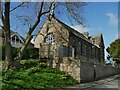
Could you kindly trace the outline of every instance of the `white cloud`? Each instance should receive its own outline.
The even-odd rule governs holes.
[[[118,25],[118,20],[117,15],[116,15],[112,13],[108,13],[106,14],[109,18],[109,24],[112,25]]]
[[[70,27],[75,29],[77,31],[81,33],[85,32],[96,31],[96,29],[99,33],[100,32],[104,29],[100,27],[85,27],[81,25],[76,25],[74,26],[70,26]]]
[[[77,25],[73,26],[70,26],[73,28],[77,31],[81,33],[86,32],[90,31],[89,30],[89,28],[87,27],[85,27],[81,25]]]

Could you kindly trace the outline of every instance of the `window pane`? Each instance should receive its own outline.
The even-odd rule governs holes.
[[[45,38],[45,42],[48,43],[53,43],[54,41],[54,36],[50,34],[51,35],[49,35]]]

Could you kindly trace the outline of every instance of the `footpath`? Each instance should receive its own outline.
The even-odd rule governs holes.
[[[120,90],[120,74],[118,75],[110,76],[110,77],[100,80],[92,82],[79,84],[77,85],[64,87],[53,89],[51,90]]]

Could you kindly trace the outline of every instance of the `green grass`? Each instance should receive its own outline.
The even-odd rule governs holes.
[[[62,87],[62,86],[78,84],[79,83],[70,76],[64,72],[63,71],[59,71],[49,67],[46,66],[48,65],[38,63],[37,61],[33,60],[22,60],[21,63],[24,64],[24,68],[22,68],[18,70],[10,69],[6,71],[2,71],[2,89],[4,90],[8,90],[19,89],[17,90],[24,89],[36,89],[34,90],[38,89],[38,90],[42,89],[58,87]]]

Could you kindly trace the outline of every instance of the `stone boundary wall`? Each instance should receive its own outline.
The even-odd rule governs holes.
[[[94,79],[94,64],[92,64],[84,62],[80,62],[80,82],[87,82],[95,80]]]
[[[54,60],[53,63],[53,68],[59,69],[59,70],[67,72],[67,73],[75,79],[79,81],[80,83],[80,60],[76,60],[71,58],[65,58],[58,60],[59,59]]]
[[[70,75],[75,79],[79,81],[81,83],[83,83],[97,80],[101,79],[114,75],[118,74],[118,71],[120,74],[120,69],[116,68],[112,66],[105,65],[99,64],[95,64],[90,62],[84,61],[77,59],[75,59],[71,57],[67,58],[69,57],[64,58],[66,57],[62,58],[54,58],[54,59],[51,64],[52,64],[52,67],[57,69],[58,70],[64,71],[68,73]]]
[[[92,81],[101,79],[105,78],[109,76],[115,75],[119,73],[120,73],[120,70],[117,68],[110,66],[105,65],[97,64],[90,63],[81,61],[80,64],[80,82],[82,83]]]
[[[110,66],[96,65],[95,71],[96,73],[96,80],[98,80],[112,75],[118,74],[118,68],[117,68]]]

